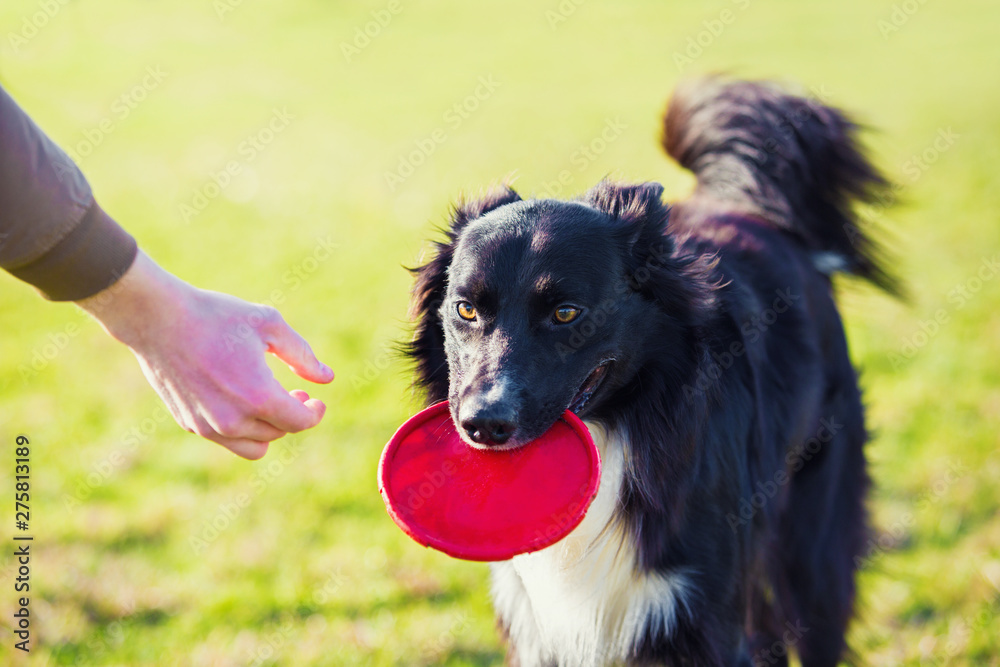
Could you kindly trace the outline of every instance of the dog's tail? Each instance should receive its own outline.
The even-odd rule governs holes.
[[[856,139],[858,127],[842,112],[812,99],[792,95],[769,82],[732,81],[715,77],[683,84],[674,94],[664,118],[663,148],[682,166],[692,171],[699,180],[694,200],[704,197],[733,211],[758,215],[796,237],[811,252],[816,266],[823,272],[845,271],[859,275],[894,294],[900,294],[899,282],[883,267],[880,248],[858,221],[852,207],[857,202],[873,202],[887,187],[887,182],[864,156]]]

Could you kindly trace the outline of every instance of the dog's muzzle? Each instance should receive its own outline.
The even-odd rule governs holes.
[[[514,435],[517,429],[518,412],[515,405],[511,399],[514,388],[508,379],[504,378],[495,382],[488,390],[475,393],[462,400],[455,420],[465,434],[473,443],[489,447],[504,446]]]

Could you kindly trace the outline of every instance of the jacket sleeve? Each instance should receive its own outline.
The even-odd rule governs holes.
[[[136,241],[99,207],[83,174],[63,151],[50,140],[5,91],[0,86],[0,268],[38,288],[47,299],[58,301],[79,300],[95,294],[116,282],[132,264],[137,252]]]

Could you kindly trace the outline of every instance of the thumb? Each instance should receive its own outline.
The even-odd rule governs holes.
[[[284,321],[281,321],[271,328],[267,350],[283,361],[299,376],[309,381],[323,384],[331,382],[334,378],[334,372],[327,366],[318,360],[308,343]]]

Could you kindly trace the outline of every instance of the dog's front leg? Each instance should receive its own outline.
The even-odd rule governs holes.
[[[510,667],[548,667],[545,657],[541,636],[528,595],[519,576],[510,562],[491,563],[491,592],[497,616],[498,625],[508,648],[506,662]]]

